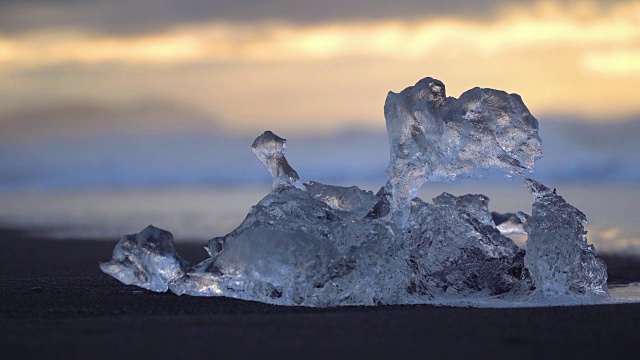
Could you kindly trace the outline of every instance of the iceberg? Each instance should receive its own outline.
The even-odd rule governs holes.
[[[533,169],[535,161],[542,156],[537,120],[531,115],[519,96],[496,90],[476,88],[463,93],[459,99],[446,97],[444,83],[432,78],[426,78],[397,94],[390,91],[385,104],[385,115],[391,149],[387,183],[377,192],[310,181],[303,183],[285,157],[286,140],[267,130],[252,143],[252,150],[272,176],[272,191],[250,209],[243,222],[229,234],[211,239],[204,245],[210,257],[196,264],[187,263],[174,251],[172,234],[149,225],[141,233],[124,236],[114,249],[111,261],[100,264],[101,270],[125,284],[138,286],[154,291],[197,296],[223,296],[280,305],[322,307],[357,305],[436,304],[471,306],[529,306],[565,303],[595,303],[608,301],[606,266],[586,240],[585,215],[541,183],[525,177],[524,182],[534,197],[531,215],[522,212],[502,214],[489,211],[489,198],[480,194],[456,196],[444,193],[427,202],[415,196],[424,182],[451,181],[461,177],[474,178],[499,175],[520,176]],[[507,235],[517,233],[529,234],[525,249],[519,248]]]

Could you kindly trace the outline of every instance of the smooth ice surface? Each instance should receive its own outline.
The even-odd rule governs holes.
[[[285,140],[267,130],[253,142],[252,149],[273,177],[273,190],[250,209],[244,221],[229,234],[211,239],[205,247],[210,257],[197,264],[188,264],[175,253],[171,233],[149,226],[140,233],[123,237],[114,250],[112,261],[100,265],[102,270],[123,282],[153,290],[200,296],[225,296],[282,305],[328,306],[431,303],[470,306],[524,306],[595,303],[607,301],[606,267],[587,243],[583,225],[587,217],[543,184],[527,179],[525,183],[535,197],[531,216],[521,212],[517,215],[490,213],[488,196],[477,194],[459,196],[443,193],[427,203],[414,195],[425,180],[437,181],[498,171],[508,174],[520,174],[522,169],[532,169],[534,160],[541,155],[536,122],[518,96],[490,89],[472,89],[457,99],[445,98],[443,83],[427,77],[399,94],[390,93],[384,108],[392,151],[388,173],[390,181],[375,194],[358,188],[327,185],[311,181],[301,185],[298,175],[284,157]],[[504,234],[524,232],[529,234],[526,253]]]

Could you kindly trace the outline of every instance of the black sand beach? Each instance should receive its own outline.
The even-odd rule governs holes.
[[[336,358],[542,358],[637,358],[640,353],[637,342],[640,331],[640,304],[519,309],[476,309],[423,306],[400,306],[369,308],[314,309],[271,306],[259,303],[220,298],[201,298],[154,293],[122,284],[99,271],[98,262],[108,260],[116,241],[53,240],[32,238],[18,231],[0,231],[0,282],[2,289],[0,308],[0,350],[3,359],[40,358],[48,359],[155,358]],[[606,257],[611,282],[640,281],[640,262],[634,259]],[[178,251],[190,261],[202,259],[207,255],[199,244],[177,244]]]

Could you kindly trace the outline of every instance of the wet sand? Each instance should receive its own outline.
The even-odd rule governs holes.
[[[483,309],[418,306],[362,307],[324,309],[272,306],[259,303],[222,298],[202,298],[153,293],[136,287],[126,286],[99,271],[98,262],[108,260],[116,241],[54,240],[29,237],[18,231],[0,230],[0,284],[2,288],[0,306],[0,350],[4,359],[149,358],[326,358],[537,358],[634,358],[640,355],[637,342],[640,331],[640,304],[601,305],[595,306],[510,309]],[[604,257],[608,265],[610,281],[616,284],[640,280],[640,261],[632,258]],[[195,261],[206,258],[205,250],[196,243],[179,243],[176,250],[188,260]]]

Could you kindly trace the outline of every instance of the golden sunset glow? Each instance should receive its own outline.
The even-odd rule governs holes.
[[[66,97],[99,97],[105,101],[132,101],[135,94],[145,93],[146,97],[167,97],[196,106],[231,123],[238,128],[251,128],[249,123],[259,117],[274,123],[301,126],[299,119],[321,121],[317,126],[331,128],[348,121],[355,123],[373,123],[378,121],[382,102],[387,90],[398,91],[425,76],[440,77],[449,87],[449,93],[454,96],[475,85],[501,88],[522,95],[534,112],[575,114],[584,116],[621,115],[640,111],[640,104],[636,101],[640,86],[640,1],[620,2],[604,10],[593,1],[577,1],[566,4],[554,1],[542,1],[535,4],[506,7],[495,18],[480,20],[449,17],[406,20],[401,19],[337,21],[305,26],[286,22],[266,21],[232,23],[219,21],[180,25],[151,34],[139,35],[108,35],[65,28],[15,34],[0,34],[0,81],[19,81],[25,72],[62,66],[101,66],[122,66],[122,80],[96,73],[100,83],[92,86],[75,74],[55,79],[57,85],[65,87],[57,94]],[[27,88],[44,86],[30,77],[24,84]],[[598,84],[606,80],[610,94],[603,95]],[[164,80],[148,75],[151,68],[164,75]],[[303,91],[294,82],[303,80],[310,91]],[[202,69],[201,78],[194,73],[193,65]],[[135,67],[145,67],[138,74]],[[283,94],[275,99],[272,93]],[[197,95],[189,89],[198,88]]]
[[[558,45],[578,47],[601,46],[640,47],[640,3],[622,4],[608,14],[598,16],[577,7],[563,10],[548,5],[539,5],[534,12],[506,11],[500,20],[489,22],[478,22],[449,19],[403,22],[398,20],[373,22],[339,23],[307,27],[273,23],[237,25],[226,23],[181,27],[153,36],[106,37],[85,35],[66,31],[29,34],[14,38],[5,38],[0,41],[0,58],[5,64],[14,66],[45,65],[66,62],[88,62],[176,63],[199,61],[221,62],[304,61],[353,57],[389,58],[400,60],[415,61],[441,51],[479,52],[486,56],[508,52],[520,48],[545,47]],[[611,66],[621,65],[621,56],[619,52],[615,57],[600,56],[587,62],[598,62],[600,68],[609,58]],[[585,51],[582,56],[595,57]],[[621,72],[629,66],[623,64]]]
[[[598,72],[603,74],[620,76],[631,75],[640,76],[640,49],[636,50],[616,50],[605,52],[588,52],[584,58],[584,64],[587,69],[591,71]]]

